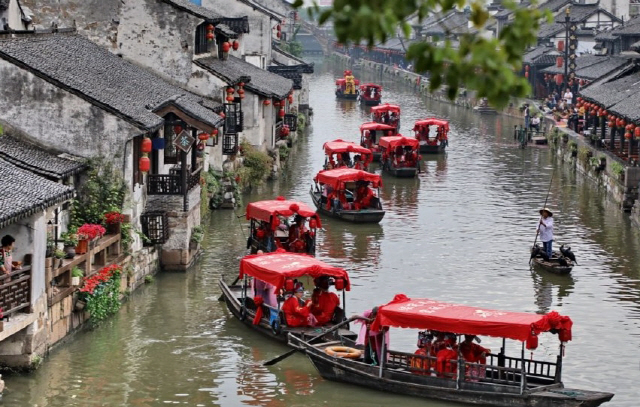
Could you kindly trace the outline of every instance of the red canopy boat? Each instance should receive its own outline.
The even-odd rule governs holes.
[[[345,305],[345,291],[351,290],[350,281],[347,271],[339,267],[335,267],[306,254],[292,253],[279,249],[278,252],[248,255],[241,260],[238,277],[232,285],[225,284],[224,275],[219,282],[223,294],[222,296],[231,312],[245,324],[275,339],[286,342],[288,333],[293,332],[300,335],[316,336],[322,328],[315,326],[305,326],[295,327],[287,325],[287,320],[282,310],[285,294],[292,294],[297,283],[302,283],[307,290],[312,291],[317,278],[323,277],[329,279],[329,286],[333,285],[336,291],[342,292],[342,304]],[[343,308],[336,306],[331,324],[342,322],[345,314]],[[352,332],[342,328],[341,334],[353,338],[357,336]],[[336,333],[327,334],[327,339],[335,339]],[[239,285],[235,284],[239,281],[243,282]]]
[[[250,226],[250,235],[248,244],[253,254],[258,251],[271,252],[279,248],[283,248],[289,251],[313,254],[315,251],[316,229],[322,226],[318,214],[304,203],[286,200],[281,196],[274,200],[268,200],[249,203],[246,212],[246,219],[251,221]],[[294,216],[304,218],[297,220],[303,224],[292,223],[289,219]],[[308,221],[308,229],[306,225]]]
[[[372,151],[353,142],[349,142],[338,139],[324,143],[323,148],[326,156],[325,161],[325,169],[330,169],[344,167],[352,167],[356,169],[368,170],[369,163],[372,161]],[[336,159],[335,161],[331,155],[336,154]],[[349,156],[353,153],[353,157]]]
[[[381,162],[384,170],[397,177],[415,177],[419,170],[419,143],[417,139],[408,138],[398,134],[397,136],[385,137],[380,138],[379,146],[381,150],[382,154]]]
[[[358,91],[357,87],[359,84],[359,80],[354,78],[352,71],[348,70],[344,70],[344,78],[336,79],[336,89],[335,93],[337,98],[344,99],[356,100],[358,96]]]
[[[314,346],[294,335],[290,335],[290,345],[304,351],[324,378],[424,398],[432,398],[465,403],[510,407],[597,406],[610,400],[614,394],[590,390],[564,388],[561,378],[565,343],[572,339],[572,320],[553,311],[545,315],[529,313],[499,311],[426,299],[411,299],[400,293],[390,302],[377,308],[374,319],[366,328],[364,353],[354,358],[337,358],[321,346]],[[389,328],[419,329],[419,351],[400,352],[388,349]],[[525,347],[532,352],[538,347],[538,335],[544,332],[556,333],[560,342],[558,355],[554,361],[533,360],[533,356],[525,358]],[[502,345],[498,354],[473,343],[474,338],[479,342],[477,335],[502,338]],[[520,355],[516,357],[506,356],[506,338],[522,342]],[[343,337],[343,345],[358,346],[352,341]],[[461,335],[465,335],[465,342],[458,340]]]
[[[400,106],[393,104],[386,103],[381,105],[372,107],[371,109],[372,119],[375,122],[386,124],[390,125],[397,129],[401,128],[400,127],[400,121],[401,111]]]
[[[316,188],[312,187],[310,193],[318,211],[322,214],[357,223],[378,223],[383,219],[384,214],[377,189],[382,185],[380,175],[350,168],[339,168],[337,169],[320,171],[314,179]]]
[[[415,137],[420,143],[420,153],[439,153],[444,152],[448,142],[449,123],[447,121],[434,118],[423,119],[415,122],[413,130],[415,133]],[[437,127],[433,133],[430,132],[432,126]]]
[[[380,161],[381,157],[381,153],[378,145],[380,137],[385,136],[392,136],[397,133],[397,129],[394,127],[389,125],[376,122],[367,122],[360,125],[361,140],[360,145],[371,150],[373,154],[373,161]]]
[[[360,91],[359,98],[361,103],[368,106],[373,106],[377,105],[381,103],[382,91],[382,86],[372,83],[366,83],[361,85],[360,86]]]

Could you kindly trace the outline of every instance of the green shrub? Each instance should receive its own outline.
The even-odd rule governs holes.
[[[267,154],[257,149],[244,139],[242,140],[241,145],[244,158],[243,165],[236,173],[239,178],[239,184],[242,189],[249,189],[252,187],[261,185],[270,174],[273,163],[273,159]]]
[[[282,144],[279,148],[279,156],[281,164],[287,161],[287,159],[290,153],[290,148],[286,145]]]
[[[621,175],[624,171],[624,166],[618,162],[617,161],[613,161],[610,167],[613,174],[617,176]]]
[[[193,227],[191,236],[190,241],[195,243],[199,243],[203,240],[204,234],[204,230],[202,226],[198,225]]]
[[[74,266],[71,272],[73,278],[74,277],[83,277],[84,275],[84,274],[83,270],[76,266]]]

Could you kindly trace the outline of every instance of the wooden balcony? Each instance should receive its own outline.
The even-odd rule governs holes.
[[[46,284],[48,306],[52,306],[71,294],[78,288],[71,284],[71,272],[76,266],[84,271],[84,278],[89,277],[105,266],[121,262],[125,256],[121,250],[121,238],[120,234],[113,234],[111,235],[106,235],[97,241],[85,254],[77,255],[72,259],[64,259],[61,267],[46,267],[45,269],[47,286]]]
[[[179,172],[175,171],[169,174],[149,174],[147,182],[147,193],[150,195],[183,195],[199,184],[201,175],[202,167],[198,167],[196,170],[187,174],[187,186],[185,192],[183,188],[181,176]]]
[[[31,266],[23,266],[21,269],[12,271],[10,274],[0,276],[0,307],[2,307],[4,317],[10,317],[19,312],[31,312],[31,303],[30,299],[31,287]]]

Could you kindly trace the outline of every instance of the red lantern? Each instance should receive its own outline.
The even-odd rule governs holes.
[[[562,84],[563,80],[563,75],[559,74],[557,74],[555,79],[558,86]]]
[[[231,102],[230,103],[234,101],[234,96],[230,94],[228,94],[226,98],[227,102]]]
[[[198,135],[198,139],[202,141],[204,141],[208,140],[209,136],[209,134],[207,133],[201,133]]]
[[[636,126],[634,124],[630,124],[627,126],[630,131],[632,132],[634,131]]]
[[[563,329],[559,331],[558,335],[561,342],[567,342],[572,340],[572,336],[571,331],[566,329]]]
[[[245,85],[245,83],[243,82],[241,82],[239,83],[238,84],[239,87],[244,87]]]
[[[217,114],[219,115],[219,116],[224,119],[226,116],[227,115],[223,112],[221,112]]]
[[[231,46],[229,42],[227,41],[225,41],[222,45],[222,49],[224,53],[228,53],[230,49]]]
[[[214,31],[215,29],[214,25],[210,24],[208,24],[206,28],[207,31]]]
[[[634,133],[636,140],[639,139],[640,139],[640,127],[636,127],[634,131]]]
[[[214,38],[214,36],[213,32],[207,32],[206,34],[206,38],[208,42],[212,42]]]
[[[578,102],[582,102],[584,100],[580,97],[578,97],[577,100]]]
[[[150,138],[146,137],[145,136],[142,140],[141,147],[141,152],[144,153],[150,153],[152,150],[152,142]]]
[[[558,67],[562,67],[563,65],[563,57],[560,57],[560,56],[556,58],[556,66]]]
[[[345,287],[345,283],[343,278],[337,278],[335,279],[335,283],[334,285],[336,290],[340,291],[344,289]]]
[[[141,156],[139,160],[139,170],[144,173],[149,171],[150,169],[150,159],[146,156]]]
[[[287,136],[289,135],[290,131],[289,126],[286,125],[282,127],[281,132],[282,136],[286,137]]]
[[[558,51],[563,52],[564,50],[564,41],[558,41],[557,45]]]
[[[279,33],[281,30],[281,26],[279,23],[276,28]]]
[[[613,121],[609,121],[608,126],[608,127],[612,128],[615,127],[615,123]]]
[[[239,88],[237,92],[239,95],[243,95],[245,94],[245,90],[241,88]]]
[[[528,66],[527,64],[525,67],[525,72],[529,72],[530,68],[529,64]]]
[[[271,104],[270,99],[269,101],[268,99],[263,102],[263,103],[265,106],[269,106]]]
[[[602,114],[602,116],[607,116],[608,112],[607,111],[603,109]]]
[[[229,94],[233,94],[234,92],[234,88],[230,87],[229,86],[226,90],[226,93]]]
[[[282,107],[279,111],[279,117],[282,118],[285,116],[285,111]]]
[[[214,128],[211,134],[213,136],[217,136],[218,134],[218,129],[216,128]]]
[[[529,72],[527,72],[529,71],[525,72],[524,77],[528,79],[529,77]]]
[[[538,346],[538,337],[532,332],[528,337],[526,341],[526,349],[531,350],[535,350]]]
[[[626,140],[630,140],[632,137],[632,133],[627,131],[626,133],[625,131],[624,137]]]
[[[292,104],[294,100],[293,95],[289,95],[288,98],[289,103]]]
[[[240,45],[238,41],[236,40],[234,40],[232,44],[233,51],[234,50],[238,50]]]
[[[581,87],[585,85],[585,81],[584,79],[580,79],[580,83],[579,81]]]
[[[279,40],[281,38],[281,34],[279,30],[276,35],[276,36]]]
[[[279,107],[280,106],[280,102],[279,100],[275,100],[273,103],[273,104],[275,107]]]
[[[177,125],[175,126],[174,127],[174,133],[177,135],[181,133],[183,129],[181,125]]]

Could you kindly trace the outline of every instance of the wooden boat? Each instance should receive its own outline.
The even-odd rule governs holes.
[[[320,214],[355,223],[380,223],[385,213],[379,198],[379,188],[381,184],[380,175],[349,168],[339,168],[337,169],[320,171],[314,179],[315,185],[311,187],[310,194],[317,209]]]
[[[415,134],[415,139],[420,142],[420,154],[433,154],[444,153],[448,143],[449,124],[447,121],[434,118],[428,118],[423,120],[419,120],[415,122],[413,130]],[[431,126],[435,127],[435,131],[431,133]]]
[[[357,86],[359,85],[359,80],[355,79],[352,74],[351,70],[344,70],[344,78],[336,79],[336,87],[335,94],[338,99],[351,100],[356,100],[359,94]]]
[[[361,84],[359,91],[359,99],[360,103],[366,106],[375,106],[381,104],[382,90],[382,86],[372,83]]]
[[[313,337],[321,330],[332,327],[334,323],[321,327],[291,327],[286,324],[286,319],[281,307],[284,300],[284,296],[292,292],[296,282],[304,282],[306,287],[313,287],[313,279],[324,276],[330,277],[330,282],[338,292],[342,292],[342,304],[345,305],[345,292],[350,290],[349,276],[345,270],[325,263],[309,255],[277,251],[273,253],[247,255],[241,260],[238,278],[231,284],[227,284],[224,275],[219,279],[219,285],[222,291],[222,297],[231,313],[242,322],[253,329],[281,342],[287,342],[289,332],[301,336]],[[336,324],[344,321],[344,309],[336,307],[333,320]],[[355,338],[355,334],[347,329],[338,329],[335,335],[351,338]]]
[[[539,245],[537,245],[531,249],[531,260],[534,265],[540,268],[553,273],[563,275],[570,274],[574,266],[575,261],[566,256],[561,252],[557,251],[553,251],[551,258],[543,254],[543,248]]]
[[[340,139],[336,139],[336,140],[325,142],[323,146],[323,149],[325,153],[325,160],[324,169],[331,169],[345,167],[353,168],[368,171],[370,162],[372,161],[372,151],[353,142],[344,141]],[[333,155],[337,155],[335,161]]]
[[[419,143],[417,139],[407,138],[399,134],[398,135],[389,137],[381,137],[379,143],[382,153],[382,157],[381,161],[383,170],[394,176],[403,178],[414,177],[419,173],[420,157],[418,152],[419,148]]]
[[[371,108],[372,121],[383,124],[387,124],[395,128],[397,133],[400,128],[400,122],[401,110],[399,105],[385,103]]]
[[[425,398],[430,398],[471,404],[510,407],[574,407],[597,406],[612,399],[613,394],[599,391],[564,388],[561,378],[565,343],[571,339],[571,318],[552,312],[545,315],[499,311],[445,303],[428,299],[410,299],[400,293],[389,303],[378,308],[375,318],[366,329],[365,336],[369,344],[360,357],[356,352],[354,358],[330,356],[326,351],[326,346],[313,346],[292,333],[288,344],[304,352],[325,379],[349,383],[384,391]],[[438,335],[435,331],[450,332],[454,339],[463,334],[471,336],[480,335],[502,338],[502,347],[497,355],[484,348],[484,354],[474,356],[476,364],[466,361],[460,349],[439,351],[436,358],[431,350],[441,344],[430,342],[429,335]],[[390,328],[418,329],[426,337],[423,355],[388,349],[387,338]],[[525,357],[525,347],[530,350],[537,348],[538,334],[550,332],[558,335],[560,342],[558,355],[553,362]],[[520,357],[512,357],[505,354],[507,339],[522,342]],[[359,350],[363,347],[344,337],[341,343]],[[373,356],[380,361],[378,366],[364,360]],[[466,347],[476,346],[467,342]]]
[[[367,122],[360,125],[361,140],[360,145],[371,150],[373,155],[372,156],[373,162],[379,162],[381,158],[381,152],[378,144],[381,136],[392,136],[398,133],[396,127],[385,124],[374,122]]]
[[[246,247],[251,250],[251,253],[255,253],[259,250],[266,252],[273,252],[280,248],[288,251],[315,254],[316,244],[316,230],[322,226],[317,212],[304,203],[285,200],[283,196],[274,199],[249,203],[246,212],[246,219],[250,221],[250,233]],[[296,217],[303,217],[303,225],[295,225]]]

